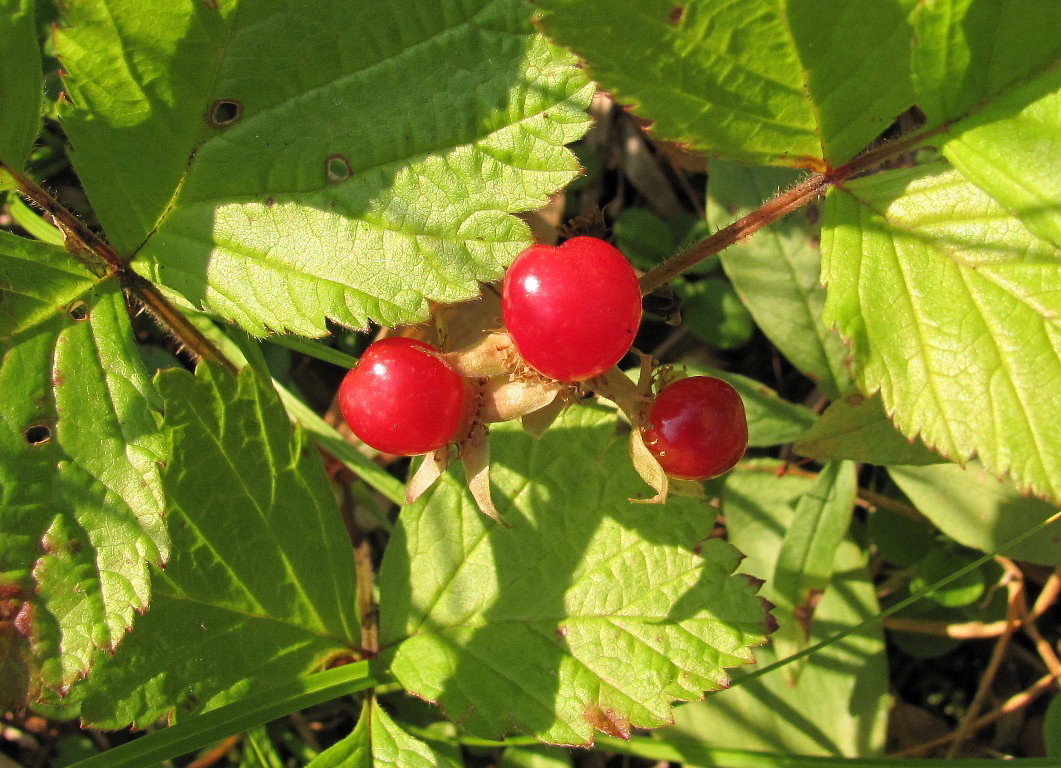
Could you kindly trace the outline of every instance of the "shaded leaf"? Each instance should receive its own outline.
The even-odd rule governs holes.
[[[837,399],[851,388],[851,379],[844,363],[847,351],[839,336],[828,329],[820,318],[826,294],[820,280],[820,257],[815,240],[816,234],[805,218],[794,215],[768,225],[747,239],[723,251],[719,256],[724,270],[763,333],[795,367],[816,382],[827,397]],[[798,172],[779,168],[750,167],[719,161],[711,164],[707,190],[707,219],[712,228],[720,228],[745,215],[799,179]]]
[[[0,136],[0,161],[15,169],[21,169],[29,154],[38,133],[43,105],[43,82],[40,53],[38,45],[33,0],[0,0],[0,61]]]
[[[906,466],[889,466],[889,474],[918,510],[943,532],[961,544],[986,553],[996,552],[1005,544],[1057,512],[1057,507],[1046,502],[1021,496],[1009,481],[999,481],[976,462],[972,462],[965,468],[952,464],[922,467]],[[1008,557],[1053,566],[1061,566],[1061,520],[1005,552]]]
[[[1053,0],[930,0],[918,4],[911,16],[914,36],[911,63],[911,75],[918,105],[925,114],[930,126],[961,118],[991,103],[1006,90],[1043,72],[1061,55],[1061,40],[1056,32],[1061,25],[1061,6]]]
[[[821,169],[847,161],[883,131],[913,100],[908,69],[910,29],[905,18],[910,2],[895,0],[827,0],[816,2],[736,0],[625,0],[607,3],[586,3],[579,0],[540,0],[535,4],[544,10],[542,25],[547,34],[585,59],[593,76],[620,101],[632,105],[641,116],[653,120],[653,131],[661,138],[683,142],[699,150],[743,161]]]
[[[897,431],[885,412],[879,395],[868,397],[854,393],[832,403],[805,433],[799,436],[793,444],[794,450],[799,454],[821,462],[844,459],[881,465],[894,464],[909,464],[916,465],[942,463],[946,460],[926,448],[920,440],[910,440]]]
[[[964,460],[974,453],[994,472],[1009,472],[1020,487],[1061,499],[1061,432],[1048,425],[1061,423],[1061,378],[1061,253],[1033,235],[995,202],[953,170],[935,165],[881,173],[834,188],[827,197],[823,221],[823,274],[829,285],[823,320],[835,324],[849,341],[860,386],[866,392],[880,391],[883,405],[903,435],[921,437],[927,446],[954,460]]]
[[[877,625],[866,628],[809,656],[795,686],[789,685],[784,668],[675,709],[675,726],[660,733],[667,740],[692,739],[717,747],[789,754],[870,757],[883,750],[888,707],[887,678],[882,630]],[[786,474],[778,476],[779,461],[746,462],[727,475],[721,501],[730,540],[745,554],[740,571],[767,580],[775,569],[785,530],[790,526],[795,505],[812,488],[812,479]],[[809,642],[815,643],[860,623],[879,612],[874,586],[866,570],[866,556],[858,546],[846,538],[835,551],[830,582],[816,609]],[[776,649],[769,645],[756,653],[761,666],[776,660]],[[763,587],[763,596],[770,600],[776,595],[769,580]],[[782,628],[792,617],[778,616]]]
[[[350,653],[357,643],[358,631],[354,608],[354,572],[349,541],[318,457],[292,429],[273,389],[246,368],[237,379],[201,363],[196,377],[182,370],[163,370],[156,379],[165,404],[164,429],[172,444],[164,476],[168,524],[174,555],[165,570],[152,573],[154,603],[133,634],[112,658],[105,660],[87,682],[81,718],[102,727],[144,726],[167,714],[211,709],[243,695],[305,674],[338,655]]]
[[[143,275],[259,335],[271,330],[323,335],[327,317],[352,326],[422,320],[431,300],[450,303],[477,295],[479,281],[493,280],[531,239],[527,227],[510,213],[539,207],[578,172],[577,161],[563,145],[581,136],[589,123],[583,111],[592,91],[570,57],[552,48],[529,27],[527,6],[520,0],[362,3],[320,0],[292,5],[286,2],[87,0],[67,7],[69,26],[57,38],[73,105],[65,117],[75,166],[109,238]]]
[[[513,424],[500,425],[491,433],[492,480],[502,513],[513,526],[509,531],[480,516],[458,477],[448,474],[417,503],[404,509],[386,552],[380,575],[381,658],[410,693],[439,703],[448,716],[472,733],[493,738],[517,729],[553,743],[589,744],[595,728],[614,735],[670,722],[670,701],[692,699],[726,684],[726,667],[751,661],[751,647],[763,640],[764,614],[751,585],[732,574],[739,556],[727,543],[709,538],[715,512],[702,502],[676,498],[657,508],[627,501],[644,488],[625,455],[625,437],[615,435],[616,415],[596,406],[574,406],[540,439],[529,438]]]
[[[162,493],[157,470],[163,451],[153,412],[158,404],[133,343],[122,293],[114,280],[95,281],[61,249],[0,233],[0,449],[0,656],[3,660],[2,706],[18,705],[37,695],[41,684],[63,691],[88,670],[99,649],[114,649],[151,598],[147,564],[159,564],[167,556],[168,542],[162,521]]]
[[[834,554],[847,535],[857,488],[856,467],[851,461],[827,462],[811,486],[798,500],[791,520],[786,528],[773,573],[771,594],[777,610],[774,614],[780,625],[772,640],[775,651],[781,657],[791,655],[806,647],[820,599],[832,580]],[[804,658],[783,671],[793,681],[808,662]],[[792,620],[783,622],[779,616],[786,612]]]

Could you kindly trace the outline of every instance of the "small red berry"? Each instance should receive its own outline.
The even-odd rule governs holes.
[[[667,475],[678,479],[701,480],[717,476],[729,470],[742,458],[747,444],[748,430],[744,406],[740,396],[732,386],[717,378],[697,376],[679,380],[663,388],[651,405],[648,416],[648,424],[643,430],[644,441]]]
[[[581,236],[570,239],[558,246],[534,245],[523,251],[511,264],[503,281],[502,294],[503,320],[515,346],[526,363],[545,376],[563,382],[586,380],[606,371],[623,357],[632,345],[641,318],[641,295],[636,274],[630,264],[617,249],[597,238]]]
[[[419,455],[435,450],[453,438],[465,413],[465,386],[462,378],[432,353],[438,350],[427,343],[407,338],[390,337],[375,342],[366,349],[356,366],[347,373],[340,385],[338,394],[340,409],[347,423],[358,438],[379,451],[399,455]]]

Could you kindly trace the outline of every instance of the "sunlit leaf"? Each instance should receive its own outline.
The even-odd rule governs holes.
[[[903,435],[921,437],[927,446],[952,459],[964,460],[975,452],[992,471],[1010,473],[1020,487],[1061,499],[1061,432],[1054,428],[1061,417],[1061,321],[1061,253],[1030,233],[1019,221],[954,170],[937,165],[885,172],[844,184],[828,193],[823,220],[823,277],[829,282],[824,320],[837,326],[851,344],[853,364],[864,391],[880,391],[884,406]]]
[[[148,564],[158,564],[167,556],[168,542],[162,521],[162,493],[157,468],[164,454],[153,411],[159,405],[134,347],[122,292],[114,280],[96,281],[62,250],[0,232],[0,464],[0,617],[0,657],[3,661],[0,706],[24,703],[44,685],[63,691],[88,670],[99,649],[114,649],[151,598]]]
[[[309,763],[306,768],[457,768],[458,764],[420,740],[407,733],[373,700],[369,698],[364,705],[358,724],[350,735],[327,749]]]
[[[471,298],[530,241],[529,229],[511,213],[539,207],[578,172],[577,161],[563,146],[582,135],[589,123],[583,111],[592,91],[571,59],[533,32],[523,0],[359,3],[323,0],[292,4],[278,0],[200,2],[196,0],[88,0],[64,6],[69,26],[57,38],[72,106],[63,121],[73,145],[73,162],[109,238],[143,275],[259,335],[268,329],[322,336],[326,317],[353,326],[423,320],[429,301],[450,302]]]
[[[615,435],[615,414],[591,405],[571,408],[540,440],[529,437],[512,425],[498,426],[491,434],[491,478],[501,510],[512,529],[504,529],[479,514],[459,478],[447,475],[419,502],[404,509],[384,557],[380,580],[382,658],[407,691],[438,704],[470,733],[495,738],[515,729],[552,743],[589,744],[596,729],[616,735],[669,722],[671,701],[694,699],[727,683],[726,667],[750,662],[752,648],[763,640],[764,613],[751,585],[733,574],[740,556],[728,544],[710,537],[715,511],[703,501],[675,498],[662,507],[633,504],[628,499],[647,490],[630,466],[624,437]]]

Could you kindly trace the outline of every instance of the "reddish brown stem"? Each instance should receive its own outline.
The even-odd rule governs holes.
[[[643,294],[649,293],[695,265],[754,233],[766,225],[798,209],[826,192],[829,187],[867,171],[923,142],[930,136],[943,130],[945,125],[932,130],[887,143],[868,151],[845,164],[821,173],[812,174],[793,187],[771,199],[752,212],[659,265],[643,275],[639,282]]]
[[[148,311],[157,322],[169,331],[184,348],[196,357],[215,363],[235,374],[236,368],[160,291],[156,286],[131,270],[127,259],[119,255],[113,248],[62,205],[49,193],[29,177],[0,163],[0,168],[14,179],[19,193],[43,212],[63,234],[67,251],[95,276],[100,278],[111,276],[117,279],[128,297]]]
[[[646,294],[665,284],[670,280],[695,265],[757,231],[764,226],[801,207],[823,193],[832,181],[830,177],[823,174],[812,174],[794,187],[764,203],[761,207],[694,245],[644,274],[639,281],[642,293]]]

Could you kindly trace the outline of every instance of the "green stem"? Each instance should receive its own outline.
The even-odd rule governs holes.
[[[357,362],[357,358],[340,351],[314,340],[295,336],[281,335],[275,335],[265,338],[268,342],[332,364],[345,369],[351,369]]]
[[[185,720],[76,763],[72,768],[141,768],[191,752],[236,733],[261,725],[299,710],[372,687],[384,681],[384,676],[372,672],[369,662],[362,661],[319,672],[297,681],[277,686],[243,698],[237,702]]]

